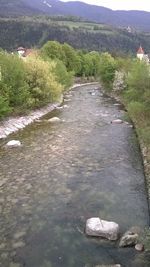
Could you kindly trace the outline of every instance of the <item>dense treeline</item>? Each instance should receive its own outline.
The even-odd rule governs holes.
[[[135,54],[136,51],[140,44],[142,44],[147,52],[149,52],[150,35],[145,33],[135,33],[137,32],[130,33],[126,30],[120,29],[115,29],[115,28],[99,24],[79,22],[75,21],[60,21],[59,17],[54,20],[42,17],[30,18],[25,17],[23,18],[18,18],[14,19],[10,18],[4,19],[0,18],[0,47],[9,51],[13,51],[17,47],[21,45],[27,47],[33,47],[35,46],[40,48],[43,44],[49,40],[54,40],[58,41],[62,43],[66,42],[72,46],[77,49],[85,49],[89,51],[94,51],[92,50],[103,52],[107,51],[111,52],[115,54],[122,53]]]
[[[16,114],[25,112],[31,109],[40,107],[47,104],[47,103],[57,101],[63,92],[71,86],[74,76],[84,77],[93,77],[94,81],[99,76],[100,70],[100,61],[101,55],[97,52],[91,52],[87,53],[80,50],[76,50],[66,43],[62,44],[55,41],[48,41],[40,50],[36,50],[29,56],[25,58],[21,58],[16,54],[11,54],[1,50],[0,55],[0,116],[1,118],[12,113]]]

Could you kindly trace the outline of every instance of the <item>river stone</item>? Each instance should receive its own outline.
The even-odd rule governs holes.
[[[68,108],[70,106],[66,105],[63,105],[63,108]]]
[[[9,141],[6,145],[8,147],[20,147],[21,146],[21,142],[18,140],[13,140]]]
[[[48,120],[50,122],[60,122],[61,121],[58,117],[54,117]]]
[[[134,229],[135,228],[131,228],[129,231],[125,232],[125,233],[122,237],[119,244],[119,247],[123,247],[134,246],[136,245],[138,241],[139,235],[136,230],[135,232]]]
[[[14,242],[12,245],[13,248],[16,249],[21,248],[25,246],[25,243],[22,241],[17,241],[19,242]]]
[[[19,233],[19,231],[14,234],[14,239],[18,239],[24,237],[26,235],[26,231],[20,231]]]
[[[135,249],[140,252],[144,251],[144,245],[139,243],[140,244],[136,244],[135,247]]]
[[[114,241],[118,239],[119,231],[119,225],[117,223],[113,222],[106,221],[99,218],[91,218],[87,220],[86,225],[86,234],[90,236],[101,237],[106,238],[106,239]]]
[[[111,122],[113,124],[122,124],[124,122],[120,119],[116,119]]]

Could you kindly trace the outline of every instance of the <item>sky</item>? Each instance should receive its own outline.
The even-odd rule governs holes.
[[[90,4],[102,6],[110,8],[114,10],[140,10],[149,11],[150,13],[150,0],[81,0],[79,1],[84,2]],[[76,1],[74,0],[60,0],[65,2],[72,1]]]

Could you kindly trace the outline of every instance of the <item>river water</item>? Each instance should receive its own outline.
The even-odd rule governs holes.
[[[125,112],[111,99],[102,95],[101,90],[94,84],[74,89],[66,95],[63,105],[68,105],[61,109],[56,110],[49,114],[40,121],[33,124],[16,134],[12,135],[6,140],[1,141],[0,156],[0,266],[5,267],[92,267],[103,264],[115,264],[120,263],[124,267],[150,267],[150,258],[145,254],[139,254],[132,248],[119,249],[117,243],[93,238],[87,238],[84,232],[86,219],[99,216],[106,220],[112,220],[120,224],[121,234],[132,226],[139,226],[143,229],[148,225],[149,221],[147,198],[142,162],[139,149],[134,130],[126,123],[116,125],[110,123],[113,119],[123,117]],[[3,144],[12,139],[18,139],[22,142],[23,146],[19,148],[6,149]],[[61,123],[51,123],[47,120],[54,116],[60,117]]]

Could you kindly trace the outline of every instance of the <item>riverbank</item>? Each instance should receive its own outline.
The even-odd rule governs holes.
[[[62,94],[59,101],[55,103],[47,105],[47,106],[30,112],[28,115],[22,116],[12,117],[12,116],[2,121],[0,121],[0,139],[6,138],[7,136],[24,128],[35,121],[39,119],[61,105],[63,101],[63,96]],[[95,82],[96,83],[91,82],[93,83],[77,83],[72,86],[69,90],[70,90],[74,88],[86,85],[94,84],[98,84]]]
[[[150,205],[150,147],[143,142],[141,137],[138,133],[139,126],[137,122],[138,121],[135,121],[133,117],[130,116],[130,120],[131,119],[135,129],[139,143],[140,148],[143,161],[144,172],[145,174],[146,181],[146,185],[148,193],[149,207]],[[125,102],[121,96],[113,92],[109,92],[111,93],[107,93],[110,97],[114,98],[114,99],[122,104],[127,111],[128,113],[128,109],[127,106]],[[104,92],[106,93],[105,90]]]

